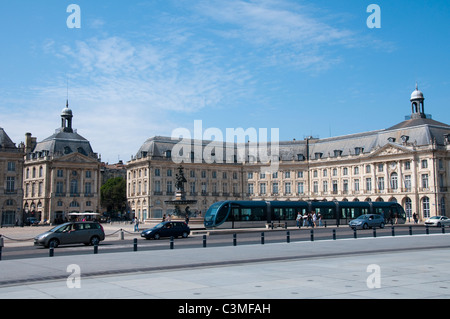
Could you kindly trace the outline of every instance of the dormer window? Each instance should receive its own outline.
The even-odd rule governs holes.
[[[364,149],[365,148],[359,147],[355,147],[355,155],[359,155],[363,153]]]
[[[73,152],[72,151],[70,147],[69,146],[65,146],[67,147],[64,147],[64,152],[65,154],[69,154]]]
[[[393,137],[389,137],[388,140],[389,142],[393,143],[397,140]]]

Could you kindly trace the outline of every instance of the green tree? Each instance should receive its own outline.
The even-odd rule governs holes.
[[[106,183],[102,185],[100,190],[101,196],[101,203],[103,207],[106,207],[108,212],[114,212],[121,211],[126,208],[126,180],[122,177],[109,178]]]

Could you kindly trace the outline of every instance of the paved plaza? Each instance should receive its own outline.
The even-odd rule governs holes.
[[[169,299],[295,299],[319,298],[338,299],[380,298],[385,299],[400,298],[405,299],[450,298],[450,234],[423,235],[331,240],[308,242],[274,243],[263,245],[246,245],[212,248],[195,248],[153,251],[143,251],[35,258],[0,261],[0,299],[34,299],[38,298],[65,299],[71,298],[94,299],[158,298]]]

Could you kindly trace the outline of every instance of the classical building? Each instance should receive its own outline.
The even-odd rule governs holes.
[[[179,144],[190,143],[191,154],[185,154],[183,165],[187,182],[187,199],[197,199],[196,207],[190,209],[203,212],[214,202],[227,199],[242,200],[258,200],[395,201],[401,204],[410,218],[416,212],[422,220],[434,215],[450,215],[447,206],[450,200],[448,189],[450,182],[450,126],[432,119],[424,110],[424,95],[416,88],[410,97],[411,115],[398,124],[386,129],[323,139],[309,137],[299,141],[283,141],[278,143],[278,152],[274,154],[270,144],[268,149],[272,150],[268,157],[278,156],[277,171],[265,171],[266,166],[249,157],[254,153],[247,144],[221,145],[220,161],[212,161],[201,158],[207,148],[211,149],[211,141],[184,140],[167,137],[152,137],[143,144],[134,158],[127,163],[127,195],[129,208],[139,219],[161,218],[162,214],[170,214],[172,209],[163,202],[174,197],[174,173],[179,164],[173,155],[179,155]],[[246,161],[237,160],[238,149],[245,149]],[[176,145],[178,154],[172,154]],[[216,157],[220,154],[207,153]],[[195,152],[196,146],[201,152]]]
[[[0,226],[12,226],[16,224],[21,224],[23,220],[22,207],[23,192],[22,191],[23,160],[24,152],[23,147],[17,147],[12,141],[6,133],[3,128],[0,127]]]
[[[23,189],[24,193],[23,208],[26,216],[35,217],[42,222],[57,223],[69,218],[69,213],[75,213],[100,212],[100,161],[98,155],[94,153],[88,140],[78,134],[72,127],[73,114],[67,103],[61,114],[61,127],[57,129],[54,134],[40,142],[36,142],[36,138],[32,138],[30,133],[26,133]]]

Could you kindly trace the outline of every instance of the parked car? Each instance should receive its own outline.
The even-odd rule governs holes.
[[[375,227],[384,228],[385,223],[382,215],[374,214],[364,214],[353,220],[349,222],[349,226],[352,228],[356,229],[360,228],[361,229],[366,229]]]
[[[28,217],[25,222],[25,225],[30,226],[34,226],[39,224],[39,220],[37,218],[33,217]]]
[[[449,218],[445,216],[433,216],[425,221],[425,225],[428,226],[434,226],[439,227],[446,226],[450,226],[450,218]]]
[[[57,226],[50,230],[35,237],[34,240],[34,245],[37,246],[41,245],[42,246],[49,247],[52,243],[55,248],[60,245],[84,243],[82,244],[93,245],[105,239],[105,234],[102,226],[96,222],[69,222]]]
[[[158,224],[152,228],[142,231],[141,236],[147,239],[153,238],[158,239],[162,237],[175,237],[175,238],[180,236],[184,238],[188,237],[190,233],[190,229],[188,225],[184,222],[178,221],[167,221]]]

